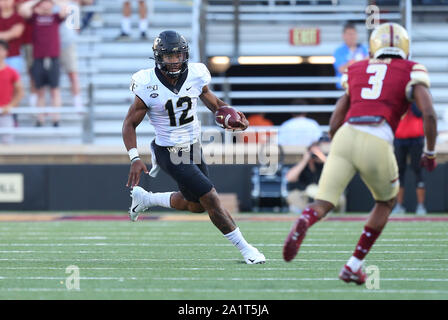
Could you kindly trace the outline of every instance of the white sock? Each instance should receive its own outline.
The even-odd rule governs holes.
[[[363,264],[363,260],[359,260],[359,259],[353,256],[348,260],[348,261],[346,265],[354,272],[357,272],[362,265]]]
[[[74,97],[73,95],[74,105],[76,108],[80,108],[83,107],[83,104],[81,95],[75,95]]]
[[[228,240],[242,252],[247,249],[251,247],[244,238],[238,227],[235,230],[229,233],[224,235]]]
[[[33,108],[37,106],[37,101],[38,99],[37,94],[31,94],[29,97],[29,99],[30,107],[34,107]]]
[[[145,196],[145,205],[150,206],[159,206],[167,208],[171,208],[170,199],[173,192],[165,192],[163,193],[148,193],[146,198]]]
[[[146,32],[148,28],[148,21],[145,19],[140,19],[139,22],[139,28],[140,32]]]
[[[122,32],[123,32],[129,35],[131,32],[131,22],[130,18],[126,17],[123,17],[121,21],[121,28]]]

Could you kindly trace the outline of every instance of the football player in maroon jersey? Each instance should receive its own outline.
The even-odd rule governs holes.
[[[340,196],[357,171],[375,199],[375,205],[369,215],[361,236],[353,254],[341,270],[339,277],[342,281],[363,284],[367,278],[362,266],[365,257],[385,226],[395,202],[399,187],[399,173],[393,150],[394,133],[402,116],[409,108],[413,100],[423,114],[426,148],[422,156],[421,165],[432,171],[436,166],[434,149],[437,131],[436,118],[429,90],[429,77],[424,66],[408,59],[409,53],[409,38],[406,30],[396,23],[384,23],[374,30],[370,38],[370,51],[371,59],[362,60],[350,66],[340,81],[347,91],[337,102],[330,120],[330,134],[332,138],[332,145],[319,182],[319,189],[315,202],[309,205],[295,223],[286,239],[283,250],[284,261],[291,261],[296,255],[308,229],[335,207]]]

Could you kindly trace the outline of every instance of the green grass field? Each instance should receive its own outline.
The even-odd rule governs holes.
[[[324,221],[311,228],[296,259],[290,263],[283,262],[281,252],[284,239],[291,226],[292,221],[238,221],[240,228],[248,241],[260,249],[266,255],[267,263],[262,265],[245,265],[238,251],[208,222],[153,221],[147,220],[133,223],[126,221],[66,221],[44,222],[0,222],[0,299],[283,299],[448,299],[448,222],[390,222],[368,256],[365,265],[376,265],[380,271],[380,289],[373,289],[344,283],[337,278],[340,269],[352,253],[363,227],[363,222],[346,222]],[[66,268],[70,265],[77,265],[80,271],[80,291],[71,291],[66,289]]]

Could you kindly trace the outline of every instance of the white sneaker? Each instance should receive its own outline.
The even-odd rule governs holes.
[[[246,264],[263,264],[267,261],[266,260],[265,256],[261,253],[254,247],[250,246],[250,249],[243,253],[243,256],[245,260]]]
[[[144,198],[147,193],[148,195],[148,192],[142,188],[138,186],[135,186],[131,191],[130,198],[131,196],[132,200],[131,206],[129,209],[129,216],[131,221],[137,221],[138,217],[141,212],[145,211],[149,208],[148,207],[144,205]]]
[[[392,214],[403,214],[405,213],[405,209],[401,204],[397,203],[395,207],[393,209],[391,213]]]
[[[416,215],[426,215],[427,213],[427,211],[423,204],[418,204],[416,210]]]
[[[81,95],[77,95],[73,97],[73,101],[75,109],[79,110],[78,111],[83,109],[83,103]]]

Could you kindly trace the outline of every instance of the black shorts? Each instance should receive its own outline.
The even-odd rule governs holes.
[[[424,187],[424,183],[422,173],[422,169],[420,165],[420,161],[424,146],[424,137],[417,137],[419,138],[397,139],[394,140],[394,148],[395,154],[397,161],[399,172],[400,185],[404,188],[405,178],[405,173],[407,165],[407,160],[409,155],[411,162],[411,166],[415,174],[417,187],[422,188]]]
[[[158,146],[153,140],[152,145],[158,165],[177,182],[180,191],[186,200],[199,203],[199,198],[209,192],[214,187],[208,176],[209,175],[207,166],[204,160],[201,147],[199,143],[190,145],[190,151],[170,151],[169,147]],[[178,160],[173,162],[172,157]],[[189,161],[183,161],[179,162],[180,159]]]
[[[31,69],[31,75],[33,79],[36,88],[39,89],[45,86],[49,86],[53,89],[59,87],[60,67],[59,58],[39,58],[34,60]]]

